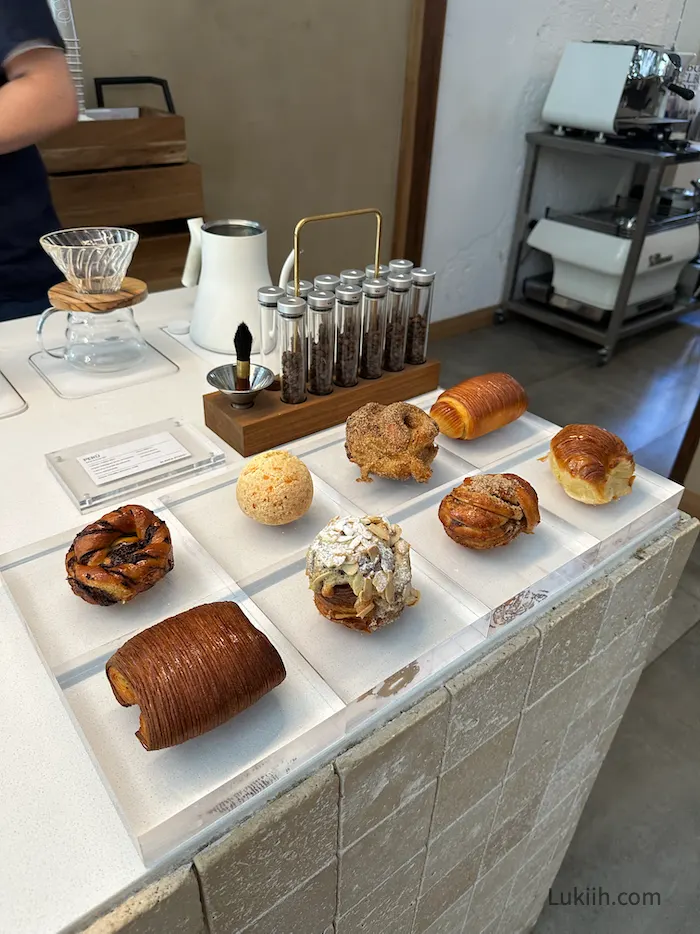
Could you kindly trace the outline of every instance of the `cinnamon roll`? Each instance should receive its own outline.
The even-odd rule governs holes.
[[[438,514],[448,536],[460,545],[475,549],[488,549],[508,544],[522,532],[532,533],[540,521],[537,494],[528,482],[514,474],[482,474],[467,478],[441,501]]]

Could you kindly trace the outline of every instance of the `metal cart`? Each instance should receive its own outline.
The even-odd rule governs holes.
[[[665,170],[670,166],[688,162],[700,162],[700,151],[691,150],[682,152],[642,149],[592,141],[581,137],[563,136],[545,132],[533,132],[526,135],[527,151],[522,184],[517,209],[513,241],[508,261],[501,308],[495,314],[495,323],[504,321],[509,311],[542,322],[600,345],[599,364],[608,362],[619,339],[654,327],[700,305],[700,300],[678,300],[671,306],[625,322],[629,298],[643,245],[648,232]],[[613,310],[606,325],[597,325],[524,297],[515,297],[523,250],[532,220],[530,210],[540,153],[543,148],[584,155],[620,159],[645,169],[644,186],[630,248]]]

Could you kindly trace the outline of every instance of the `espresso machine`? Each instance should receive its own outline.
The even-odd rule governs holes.
[[[670,94],[689,101],[694,91],[680,84],[681,74],[695,57],[640,41],[569,42],[564,51],[541,114],[550,129],[526,133],[526,156],[501,304],[494,317],[497,324],[513,312],[598,344],[598,364],[608,363],[620,339],[654,328],[700,305],[700,188],[669,187],[671,175],[682,163],[687,171],[696,164],[700,178],[700,151],[687,140],[690,121],[671,117]],[[554,183],[534,197],[542,153],[546,152],[550,180],[558,158]],[[561,184],[568,171],[568,185]]]
[[[569,42],[562,55],[543,109],[543,119],[554,127],[554,132],[560,135],[572,130],[596,134],[597,141],[604,142],[608,137],[643,136],[660,139],[669,137],[671,132],[687,130],[689,122],[665,117],[669,95],[674,94],[691,101],[695,93],[678,83],[682,71],[692,60],[694,56],[633,40],[621,42],[595,40],[588,42]]]

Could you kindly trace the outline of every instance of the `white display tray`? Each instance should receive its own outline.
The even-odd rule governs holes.
[[[562,591],[572,581],[580,577],[592,567],[598,557],[598,541],[592,536],[571,527],[546,510],[541,509],[541,522],[532,534],[522,534],[506,547],[484,550],[476,550],[463,547],[448,537],[438,517],[439,502],[453,489],[447,486],[422,499],[417,510],[395,515],[407,540],[417,544],[420,553],[458,585],[475,596],[493,611],[508,605],[511,609],[517,606],[528,608]],[[502,621],[503,611],[495,613],[496,622]]]
[[[175,374],[180,368],[159,350],[146,342],[144,357],[137,365],[127,370],[110,373],[95,373],[78,370],[63,359],[54,357],[42,351],[32,354],[29,358],[29,362],[59,398],[67,399],[80,399],[112,391],[136,384],[150,383],[162,377]]]
[[[102,607],[89,604],[74,595],[66,581],[65,556],[75,536],[85,526],[79,526],[31,547],[10,553],[1,558],[0,571],[24,619],[30,622],[30,627],[46,662],[61,683],[67,683],[85,665],[98,661],[103,664],[116,648],[134,633],[182,611],[231,586],[230,579],[180,523],[161,508],[142,498],[139,503],[155,509],[167,523],[173,541],[174,568],[155,586],[128,603]]]
[[[539,446],[520,458],[509,459],[500,469],[517,474],[527,480],[537,491],[540,505],[578,529],[588,533],[600,542],[599,558],[603,559],[614,554],[627,543],[672,515],[677,510],[683,491],[683,487],[644,468],[637,465],[636,476],[631,493],[614,502],[599,506],[586,505],[569,497],[554,477],[546,459],[549,448],[548,444]]]
[[[7,587],[17,614],[29,629],[96,764],[146,862],[151,864],[198,835],[198,843],[212,833],[213,824],[236,811],[239,818],[348,742],[353,736],[464,666],[469,655],[482,651],[491,629],[524,624],[529,616],[545,609],[675,518],[681,488],[640,468],[632,495],[605,507],[586,507],[568,499],[540,460],[555,427],[529,416],[469,449],[472,460],[483,461],[489,472],[515,472],[531,481],[540,497],[542,521],[533,535],[523,535],[506,547],[480,553],[462,548],[447,537],[437,516],[440,499],[464,477],[477,471],[459,447],[440,446],[431,483],[356,482],[357,470],[344,455],[344,425],[290,445],[312,470],[314,502],[306,516],[285,527],[257,525],[239,511],[234,493],[242,464],[152,504],[169,526],[174,541],[175,569],[154,588],[123,607],[91,607],[70,593],[62,562],[75,530],[0,558],[0,588]],[[105,659],[133,633],[186,608],[219,599],[234,599],[278,647],[289,673],[286,682],[252,708],[210,734],[170,750],[146,754],[135,737],[138,710],[119,707],[104,676]],[[305,552],[315,534],[335,515],[383,514],[400,524],[411,547],[415,586],[421,591],[421,600],[387,628],[368,635],[329,622],[316,611],[304,572]],[[436,393],[414,400],[428,408]]]
[[[549,440],[558,431],[560,427],[527,411],[522,417],[504,427],[472,441],[465,441],[450,438],[443,434],[438,435],[436,442],[441,450],[450,452],[471,466],[485,471],[491,464],[496,464]],[[313,451],[345,436],[345,425],[340,425],[326,432],[322,432],[296,443],[299,447],[299,451],[306,453]],[[437,389],[409,401],[429,414],[432,406],[443,390]],[[431,485],[439,485],[439,481]]]
[[[430,567],[414,552],[412,558],[415,586],[423,595],[417,606],[408,608],[392,626],[369,636],[326,621],[316,610],[304,571],[306,550],[318,531],[336,515],[363,513],[313,473],[314,500],[310,511],[298,521],[282,527],[261,526],[244,515],[236,504],[235,486],[242,466],[235,467],[224,482],[214,485],[201,484],[162,498],[170,511],[241,585],[333,689],[348,703],[375,688],[379,690],[404,668],[459,633],[462,653],[476,645],[487,636],[489,611],[485,605]],[[405,489],[416,492],[423,486],[415,483]],[[372,508],[386,514],[385,502]],[[384,487],[372,484],[378,498]]]
[[[471,595],[463,592],[460,599],[438,583],[439,574],[413,551],[411,557],[414,586],[421,594],[418,604],[407,608],[394,623],[371,634],[355,631],[325,619],[316,609],[305,572],[305,550],[261,580],[243,582],[253,599],[276,624],[332,689],[348,704],[373,689],[397,692],[417,680],[422,681],[420,658],[452,638],[458,637],[462,651],[467,652],[485,639],[488,629],[488,610]]]
[[[371,482],[359,480],[361,468],[348,460],[345,450],[345,425],[340,425],[321,433],[327,442],[321,447],[311,441],[306,447],[294,447],[294,452],[300,456],[311,471],[364,513],[369,514],[379,513],[387,515],[399,509],[449,482],[457,483],[466,475],[474,471],[474,466],[446,449],[440,449],[432,465],[432,477],[425,483],[419,483],[413,480],[399,481],[373,476]]]
[[[0,372],[0,419],[19,414],[27,409],[27,403],[5,376]]]
[[[332,490],[318,478],[314,478],[314,497],[311,507],[305,516],[295,522],[281,526],[269,526],[261,525],[245,515],[237,505],[236,486],[243,465],[239,464],[221,476],[216,485],[210,480],[190,486],[185,490],[162,496],[162,501],[231,576],[237,580],[254,577],[264,570],[305,549],[321,528],[342,511]]]
[[[0,587],[6,586],[15,609],[32,634],[39,651],[62,692],[62,696],[126,825],[146,863],[156,861],[273,780],[261,781],[258,764],[275,754],[278,760],[274,777],[287,773],[299,755],[289,745],[345,706],[341,700],[275,627],[162,505],[141,501],[155,510],[171,529],[175,568],[157,585],[128,604],[103,607],[89,605],[74,595],[65,580],[64,556],[77,529],[0,558]],[[138,708],[123,708],[116,702],[104,672],[106,660],[133,634],[171,615],[197,605],[224,599],[238,603],[251,621],[269,637],[282,656],[287,672],[286,681],[254,706],[217,729],[180,747],[147,753],[134,735],[138,727]]]
[[[254,625],[266,634],[283,659],[286,671],[285,681],[247,710],[216,729],[181,746],[152,752],[144,751],[134,734],[138,728],[139,708],[122,708],[115,700],[101,661],[83,670],[83,677],[64,688],[65,695],[95,760],[120,809],[126,825],[147,861],[160,857],[227,810],[220,805],[230,795],[235,781],[275,752],[279,752],[344,706],[341,701],[299,654],[241,591],[235,589],[195,600],[195,604],[223,599],[235,601]],[[296,755],[288,750],[285,761],[289,768]],[[206,801],[215,798],[214,809]]]
[[[444,435],[437,437],[440,446],[472,464],[481,471],[489,472],[491,466],[531,448],[539,443],[546,442],[558,431],[558,427],[530,413],[525,413],[520,419],[482,437],[471,441],[452,439]],[[427,405],[426,412],[431,408]]]

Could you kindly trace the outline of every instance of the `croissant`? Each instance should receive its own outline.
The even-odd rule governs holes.
[[[441,432],[451,438],[469,440],[477,438],[506,425],[520,417],[527,410],[528,400],[524,389],[514,378],[504,373],[490,373],[468,379],[441,394],[431,408],[430,415],[437,423]]]
[[[200,606],[171,617],[135,635],[116,651],[106,664],[106,673],[117,701],[123,706],[140,705],[141,711],[137,737],[146,750],[151,751],[173,746],[210,731],[252,705],[286,678],[284,665],[277,651],[264,634],[252,625],[238,605],[232,602],[219,602]]]
[[[88,525],[75,538],[66,556],[65,563],[69,585],[75,594],[88,603],[105,606],[117,603],[126,603],[138,594],[150,589],[174,567],[172,543],[167,525],[148,509],[139,505],[127,505],[107,514],[97,521]]]
[[[564,427],[550,441],[549,464],[556,479],[571,498],[590,505],[606,504],[630,493],[635,477],[635,461],[625,444],[617,435],[593,425],[572,424]]]
[[[532,533],[540,521],[537,493],[528,482],[514,474],[484,474],[467,478],[441,501],[438,514],[448,536],[460,545],[475,549],[488,549],[508,544],[522,532]]]

